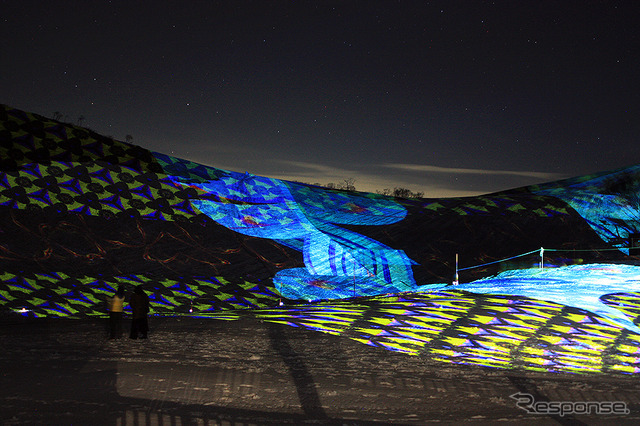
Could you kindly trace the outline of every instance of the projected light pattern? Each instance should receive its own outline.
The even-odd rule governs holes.
[[[640,291],[640,268],[631,265],[591,264],[589,265],[574,265],[561,268],[529,269],[507,271],[499,274],[495,277],[479,280],[458,286],[458,289],[477,293],[522,296],[551,301],[564,305],[588,310],[640,335],[640,328],[633,323],[623,312],[606,305],[602,301],[602,297],[607,294]]]
[[[458,290],[443,290],[431,293],[413,293],[267,309],[263,306],[278,306],[278,296],[266,287],[248,282],[230,283],[222,279],[157,280],[144,276],[74,278],[61,273],[22,275],[3,273],[1,279],[0,304],[6,308],[33,316],[65,317],[104,316],[106,311],[106,298],[121,284],[129,290],[142,283],[149,294],[153,315],[183,315],[231,320],[248,315],[267,321],[331,334],[383,349],[447,362],[541,371],[583,373],[636,373],[640,371],[640,335],[631,332],[589,311],[526,297],[476,294]],[[610,307],[620,309],[637,323],[640,310],[640,294],[627,292],[603,296],[602,301]]]
[[[153,278],[143,275],[104,277],[83,276],[78,278],[62,273],[34,274],[14,274],[5,272],[0,275],[0,307],[17,312],[22,312],[35,317],[64,317],[79,318],[87,316],[105,316],[107,297],[111,297],[119,286],[123,286],[128,293],[136,286],[141,285],[150,298],[151,313],[155,315],[170,315],[189,314],[193,312],[204,314],[230,310],[275,306],[280,298],[268,286],[243,280],[231,282],[221,277],[194,277],[178,280]],[[127,303],[129,294],[125,296]]]
[[[486,196],[446,200],[398,200],[380,195],[340,191],[226,171],[156,153],[78,127],[2,106],[0,121],[0,307],[26,315],[80,318],[106,315],[106,299],[119,286],[145,285],[155,315],[184,315],[231,319],[246,315],[335,335],[387,350],[449,362],[544,371],[637,373],[640,366],[640,295],[638,266],[607,265],[510,272],[457,287],[431,283],[445,283],[454,271],[450,260],[461,248],[466,258],[482,263],[535,249],[538,237],[554,242],[553,249],[577,250],[585,261],[600,260],[601,239],[628,254],[627,239],[640,228],[640,166]],[[269,310],[285,299],[334,301]],[[610,261],[627,260],[615,249],[606,253]],[[367,296],[346,301],[336,299]]]
[[[544,184],[531,188],[532,192],[539,195],[550,195],[565,201],[579,213],[603,240],[617,247],[625,254],[629,254],[628,241],[630,234],[640,233],[640,166],[634,166],[622,170],[606,173],[571,179],[557,183]]]
[[[192,205],[223,226],[245,235],[271,239],[303,253],[305,268],[286,269],[278,272],[272,280],[280,293],[291,299],[325,299],[372,295],[416,289],[410,265],[415,264],[402,250],[395,250],[377,241],[335,225],[385,225],[402,220],[406,214],[405,209],[394,201],[370,194],[360,194],[332,191],[253,175],[217,170],[218,178],[210,180],[184,178],[176,180],[205,193],[197,200],[192,200]],[[182,177],[189,168],[167,163],[171,160],[165,156],[160,160],[168,170],[183,170]]]
[[[110,218],[124,215],[156,220],[179,219],[178,215],[187,218],[196,215],[189,203],[188,195],[164,176],[152,173],[140,174],[131,169],[116,165],[92,163],[69,163],[53,162],[48,165],[33,163],[23,164],[19,170],[6,173],[0,172],[0,205],[36,212],[42,210],[56,214],[73,213]]]
[[[340,301],[289,308],[220,313],[211,317],[220,320],[234,320],[246,315],[252,315],[265,321],[305,328],[351,339],[367,345],[444,362],[536,371],[580,373],[616,373],[631,374],[640,372],[640,336],[615,326],[588,311],[532,299],[481,295],[452,290],[431,293],[371,298],[359,301]],[[640,294],[610,295],[607,303],[615,304],[622,300],[640,310]]]

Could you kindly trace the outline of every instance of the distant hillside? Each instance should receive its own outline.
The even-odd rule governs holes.
[[[638,167],[477,197],[445,199],[397,199],[375,194],[335,190],[218,169],[186,161],[96,134],[89,130],[2,105],[0,119],[0,304],[6,309],[28,308],[38,315],[95,315],[104,313],[104,297],[122,283],[130,288],[141,283],[150,292],[155,313],[210,312],[228,309],[273,306],[282,298],[314,299],[371,295],[413,290],[423,285],[452,282],[456,255],[460,254],[460,268],[488,263],[544,247],[565,250],[549,253],[546,262],[564,264],[597,261],[630,261],[628,241],[638,230]],[[540,259],[535,256],[461,271],[461,279],[467,281],[489,275],[511,266],[530,266]]]

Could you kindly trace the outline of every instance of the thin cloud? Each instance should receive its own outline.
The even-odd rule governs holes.
[[[427,165],[392,163],[388,164],[384,164],[383,167],[399,170],[412,172],[429,173],[463,174],[490,175],[501,175],[516,176],[539,179],[550,180],[559,179],[565,177],[555,173],[524,171],[502,170],[479,169],[461,168],[453,168]]]
[[[345,179],[352,177],[355,181],[355,186],[358,191],[374,192],[387,188],[403,187],[415,192],[422,192],[429,197],[448,197],[480,195],[484,192],[466,189],[445,187],[433,182],[416,181],[405,176],[388,176],[383,173],[377,173],[368,167],[362,167],[363,171],[355,168],[340,168],[317,163],[299,161],[277,160],[272,163],[278,163],[280,170],[275,172],[272,170],[264,174],[271,177],[291,181],[299,181],[311,183],[320,182],[324,184],[331,182],[339,184]]]
[[[559,178],[556,174],[535,172],[452,168],[424,165],[395,163],[383,164],[353,164],[349,167],[332,166],[318,162],[290,160],[284,159],[262,158],[253,151],[252,158],[237,151],[221,149],[215,152],[203,150],[190,160],[227,170],[242,172],[246,171],[256,175],[291,181],[326,184],[332,182],[336,184],[343,183],[345,179],[354,179],[357,191],[375,192],[388,188],[392,189],[396,187],[406,188],[414,192],[422,192],[430,198],[473,196],[495,192],[502,189],[519,187],[533,182],[522,182],[522,179],[541,181],[553,181]],[[498,186],[494,183],[496,176],[502,176],[513,184],[504,183]],[[472,179],[472,183],[467,182],[472,175],[477,175],[482,180]],[[468,176],[466,183],[462,176]],[[176,155],[183,158],[190,156]]]
[[[334,167],[318,163],[300,161],[282,160],[273,160],[272,162],[277,164],[279,166],[293,170],[303,171],[308,177],[320,175],[325,176],[336,176],[349,177],[344,175],[344,173],[353,173],[352,170]]]

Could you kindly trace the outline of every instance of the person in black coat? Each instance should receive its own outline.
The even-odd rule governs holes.
[[[141,284],[135,288],[134,293],[131,297],[129,304],[132,311],[132,320],[130,338],[135,339],[139,338],[143,339],[147,338],[148,330],[148,322],[147,315],[149,311],[149,299],[147,295],[143,290]]]

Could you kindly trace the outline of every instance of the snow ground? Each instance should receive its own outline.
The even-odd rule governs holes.
[[[185,425],[190,424],[224,425],[279,424],[388,424],[465,423],[480,424],[510,423],[547,424],[581,422],[585,424],[637,424],[640,419],[640,385],[635,377],[602,374],[581,376],[553,373],[528,372],[449,364],[372,347],[338,336],[268,322],[246,315],[235,321],[187,318],[150,318],[151,331],[149,340],[106,340],[105,320],[69,320],[4,318],[0,333],[0,414],[3,424]],[[631,413],[625,416],[603,415],[598,416],[530,414],[518,407],[510,396],[518,392],[530,393],[539,401],[624,401]]]

